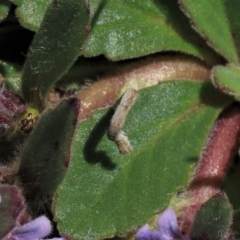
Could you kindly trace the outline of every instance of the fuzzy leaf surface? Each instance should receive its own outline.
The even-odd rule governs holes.
[[[11,3],[9,0],[0,0],[0,21],[2,21],[7,15],[10,9]]]
[[[28,103],[32,103],[36,108],[42,108],[47,94],[55,82],[65,74],[80,54],[82,46],[87,34],[86,30],[89,20],[89,15],[87,11],[86,0],[73,0],[67,1],[63,0],[59,0],[56,2],[52,2],[49,7],[39,30],[35,36],[31,46],[29,50],[27,59],[25,63],[22,79],[22,89],[24,98]]]
[[[234,42],[237,48],[238,56],[240,56],[240,24],[238,16],[239,12],[238,11],[239,1],[237,0],[227,0],[223,2],[225,3],[225,8],[228,18],[228,20],[231,30]]]
[[[48,110],[42,115],[25,146],[21,155],[21,162],[18,179],[25,195],[29,200],[42,199],[45,197],[53,195],[56,189],[63,179],[67,171],[70,155],[72,139],[75,131],[80,105],[79,99],[74,98],[70,98],[62,101],[54,110]]]
[[[1,221],[0,230],[0,237],[1,239],[16,226],[19,216],[23,210],[24,208],[24,200],[20,192],[16,187],[8,185],[2,185],[4,184],[0,185],[0,217]]]
[[[235,44],[234,37],[236,35],[239,37],[235,40],[239,39],[240,31],[237,9],[239,5],[239,2],[229,0],[225,1],[219,0],[205,0],[196,2],[189,0],[180,0],[180,4],[181,4],[184,11],[189,18],[194,27],[203,37],[209,44],[211,46],[226,59],[230,62],[235,63],[239,63],[238,55],[238,51]]]
[[[0,62],[0,72],[4,79],[4,85],[7,90],[12,91],[16,93],[19,93],[20,91],[21,80],[22,70],[22,66],[7,62],[1,61]]]
[[[209,240],[218,240],[223,238],[229,230],[232,218],[233,211],[231,206],[225,196],[216,195],[205,203],[199,210],[196,217],[190,236],[192,240],[202,239]]]
[[[17,5],[16,14],[21,25],[33,31],[37,31],[39,29],[41,22],[42,24],[43,19],[48,7],[50,4],[51,0],[40,0],[36,1],[20,0],[12,0],[14,4],[16,4]]]
[[[185,52],[202,58],[213,59],[213,53],[193,30],[190,26],[186,18],[180,11],[177,1],[154,1],[150,0],[142,1],[110,0],[109,1],[93,0],[91,3],[92,30],[88,40],[85,44],[84,56],[94,56],[104,54],[108,59],[116,60],[137,57],[157,52],[171,50]]]
[[[228,94],[233,96],[237,99],[240,100],[240,68],[233,65],[228,65],[230,66],[216,66],[213,70],[212,80],[214,85],[222,91]]]
[[[223,188],[226,193],[234,211],[233,220],[233,224],[232,226],[236,239],[240,237],[240,210],[239,212],[240,206],[240,201],[239,203],[240,195],[240,190],[239,192],[240,186],[240,180],[239,182],[240,174],[240,161],[239,156],[236,156],[233,160],[225,179],[223,183]]]
[[[211,84],[206,82],[195,82],[186,80],[184,81],[172,81],[163,83],[157,86],[144,89],[139,92],[139,96],[127,119],[124,130],[130,140],[133,150],[129,155],[120,155],[115,144],[108,139],[106,134],[113,111],[109,110],[102,110],[95,113],[86,121],[80,124],[75,136],[69,170],[63,183],[59,188],[54,203],[54,215],[58,223],[58,227],[62,236],[69,236],[73,239],[101,239],[112,236],[125,234],[127,230],[144,224],[158,211],[166,207],[173,193],[183,186],[187,184],[191,170],[199,155],[202,147],[212,125],[221,109],[232,100],[213,88]]]
[[[180,10],[177,1],[149,0],[134,2],[123,0],[92,0],[90,3],[91,23],[92,29],[89,37],[84,46],[84,55],[88,57],[103,54],[108,58],[112,60],[117,60],[136,57],[146,55],[157,52],[170,50],[188,53],[206,60],[212,63],[217,61],[216,55],[195,32],[190,26],[187,19]],[[22,25],[36,32],[39,28],[44,15],[50,1],[48,0],[35,1],[34,3],[30,3],[26,0],[13,0],[18,7],[17,14]]]

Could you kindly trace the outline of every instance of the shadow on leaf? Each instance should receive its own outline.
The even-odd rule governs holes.
[[[210,82],[206,82],[202,84],[202,87],[200,92],[199,97],[201,103],[207,105],[214,107],[221,107],[223,103],[227,102],[232,103],[234,99],[230,96],[225,94],[215,88],[214,87]]]
[[[100,142],[104,135],[106,135],[112,115],[113,115],[113,111],[111,108],[106,114],[106,115],[102,117],[92,130],[84,146],[83,151],[84,157],[86,161],[92,164],[95,164],[100,163],[102,167],[103,167],[109,170],[112,170],[116,168],[116,165],[107,154],[106,151],[101,150],[97,150],[97,148]]]
[[[102,0],[99,5],[91,20],[90,27],[91,25],[91,29],[93,29],[96,24],[98,19],[104,8],[106,4],[106,0]],[[91,12],[91,9],[90,10]]]

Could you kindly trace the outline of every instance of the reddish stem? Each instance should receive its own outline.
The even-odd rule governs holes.
[[[214,125],[210,133],[197,166],[194,176],[183,198],[188,200],[188,204],[183,207],[179,216],[178,217],[179,224],[181,229],[184,233],[189,234],[191,230],[196,214],[200,207],[208,200],[220,191],[221,184],[226,174],[230,161],[236,153],[239,147],[240,129],[240,105],[235,103],[224,110],[220,115]]]
[[[240,108],[239,104],[233,104],[222,112],[217,120],[214,125],[211,131],[208,139],[204,148],[193,179],[190,184],[189,189],[190,190],[204,186],[210,185],[218,189],[224,178],[230,161],[236,153],[239,146],[240,130]]]
[[[77,96],[81,101],[80,121],[82,121],[88,118],[95,111],[102,108],[108,107],[114,104],[119,97],[129,88],[133,88],[136,90],[156,85],[164,81],[173,80],[191,79],[194,81],[209,81],[210,77],[210,69],[207,65],[195,58],[185,55],[156,55],[130,64],[106,76],[79,92]]]

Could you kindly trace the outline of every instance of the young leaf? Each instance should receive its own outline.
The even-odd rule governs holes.
[[[224,92],[235,97],[238,100],[240,100],[240,68],[233,65],[229,65],[225,67],[223,66],[217,66],[213,68],[212,77],[213,84],[219,89]]]
[[[128,117],[123,130],[129,139],[134,151],[127,155],[120,155],[115,144],[108,140],[106,134],[113,111],[103,110],[92,115],[89,120],[81,123],[75,136],[69,170],[63,183],[58,189],[54,203],[54,214],[58,223],[59,230],[62,235],[71,236],[72,239],[100,239],[123,234],[131,228],[142,225],[148,221],[156,212],[167,206],[172,194],[189,181],[189,174],[199,154],[214,121],[221,109],[232,100],[214,89],[210,83],[197,82],[187,81],[171,81],[139,91],[139,96]]]
[[[20,191],[16,187],[8,185],[0,185],[0,217],[1,221],[0,228],[0,237],[1,239],[16,226],[19,216],[23,210],[24,208],[24,200],[22,196]]]
[[[210,46],[211,46],[225,58],[230,62],[235,63],[235,64],[239,62],[237,51],[234,40],[228,20],[228,15],[227,15],[225,2],[230,2],[226,5],[232,5],[232,1],[208,0],[200,1],[196,2],[191,0],[180,0],[180,3],[183,9],[186,14],[190,19],[192,23],[194,28],[206,39]],[[238,24],[238,19],[235,19],[237,22]]]
[[[22,90],[24,98],[28,103],[32,103],[36,108],[41,109],[44,107],[44,102],[47,94],[53,85],[59,78],[65,74],[80,54],[82,46],[87,34],[87,27],[89,19],[88,7],[85,0],[70,0],[68,1],[62,0],[52,1],[49,7],[39,30],[35,36],[29,51],[27,59],[25,63],[22,79]]]
[[[17,181],[19,181],[24,193],[28,200],[35,200],[44,199],[45,197],[52,196],[56,189],[63,179],[67,171],[70,158],[71,144],[74,132],[76,127],[80,104],[79,100],[75,98],[71,98],[62,101],[54,110],[47,110],[40,118],[34,130],[31,134],[25,146],[21,155],[21,163]]]
[[[8,0],[1,0],[0,3],[0,21],[2,21],[7,15],[9,11],[11,4],[12,3]]]
[[[228,233],[232,219],[232,215],[233,213],[232,208],[228,201],[224,195],[215,195],[200,208],[198,212],[190,235],[190,239],[194,240],[198,240],[202,239],[207,240],[215,240],[224,239],[225,235]]]

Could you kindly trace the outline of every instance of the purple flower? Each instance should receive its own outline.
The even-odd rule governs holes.
[[[26,224],[21,226],[17,226],[6,236],[1,240],[40,240],[50,234],[52,229],[51,223],[48,219],[48,218],[44,216],[41,216]],[[54,238],[51,240],[65,240],[62,238]]]
[[[179,240],[177,239],[186,240],[190,239],[186,236],[182,235],[179,229],[176,216],[174,211],[170,208],[168,208],[162,213],[157,222],[158,231],[154,231],[150,229],[148,224],[145,225],[139,229],[136,235],[135,240]]]

